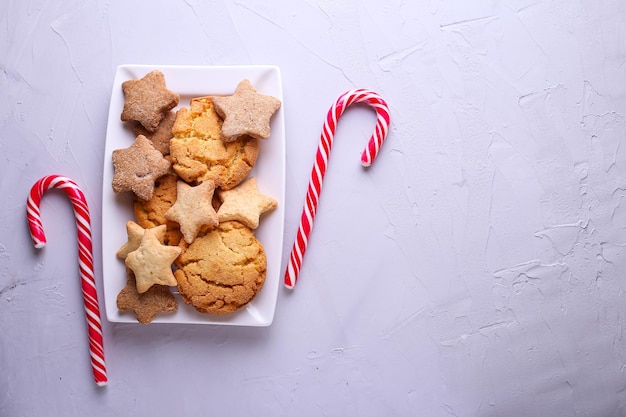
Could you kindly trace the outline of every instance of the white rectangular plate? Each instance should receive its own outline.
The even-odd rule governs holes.
[[[260,93],[273,96],[283,101],[282,86],[279,68],[274,66],[225,66],[211,67],[189,66],[127,65],[117,67],[112,90],[107,127],[103,174],[103,193],[102,218],[103,282],[107,319],[112,322],[138,323],[132,312],[120,312],[116,305],[117,295],[126,283],[125,263],[116,257],[116,252],[127,240],[125,224],[129,220],[133,220],[132,197],[129,193],[117,194],[112,191],[113,166],[111,157],[113,150],[129,147],[135,138],[129,125],[121,121],[120,116],[125,102],[121,84],[128,79],[139,79],[156,68],[164,73],[167,89],[180,94],[179,107],[189,107],[190,98],[212,95],[231,95],[241,80],[248,79]],[[256,164],[249,175],[256,177],[258,189],[261,193],[272,197],[278,201],[278,208],[262,215],[260,225],[254,234],[264,247],[267,258],[267,274],[264,286],[257,295],[247,306],[232,314],[221,316],[202,314],[183,302],[173,286],[173,292],[179,304],[177,312],[157,315],[152,323],[170,323],[257,326],[269,326],[273,321],[280,278],[284,220],[285,150],[284,105],[271,118],[271,137],[261,141],[260,151]]]

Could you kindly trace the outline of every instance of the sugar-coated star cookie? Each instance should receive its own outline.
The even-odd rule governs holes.
[[[219,224],[218,217],[212,205],[212,200],[215,188],[214,181],[208,180],[197,186],[193,187],[183,181],[177,181],[177,195],[175,204],[165,213],[165,217],[169,220],[177,222],[184,239],[188,243],[192,243],[201,228],[206,225],[214,227]]]
[[[152,144],[145,136],[139,135],[130,147],[113,151],[112,157],[114,169],[114,173],[112,184],[114,192],[118,193],[128,191],[132,191],[140,198],[144,200],[151,200],[154,190],[154,181],[169,172],[171,164]]]
[[[181,254],[181,248],[176,246],[167,246],[162,244],[159,240],[154,229],[146,229],[143,236],[139,248],[128,254],[125,261],[126,266],[132,270],[135,275],[137,291],[141,294],[146,292],[149,288],[156,284],[171,286],[175,286],[177,283],[173,275],[172,268],[173,261]]]
[[[144,324],[150,323],[155,317],[159,313],[173,312],[177,311],[178,303],[167,286],[161,285],[154,285],[143,294],[138,293],[134,274],[131,270],[127,268],[127,280],[126,285],[120,292],[117,297],[116,302],[117,306],[120,311],[133,311],[139,323]]]
[[[169,155],[170,151],[170,139],[173,137],[172,132],[172,128],[176,119],[176,113],[173,111],[168,111],[154,132],[149,131],[139,124],[133,128],[133,132],[136,136],[143,135],[147,137],[152,143],[154,147],[164,155]]]
[[[124,107],[121,116],[121,121],[137,121],[149,131],[154,132],[158,127],[166,112],[177,106],[179,101],[179,95],[167,89],[166,87],[164,75],[161,71],[155,70],[147,74],[142,78],[138,80],[128,80],[122,83],[122,87],[125,97]]]
[[[249,80],[245,79],[239,83],[233,95],[229,96],[218,96],[212,97],[212,101],[215,107],[216,112],[224,119],[221,135],[222,140],[229,142],[234,140],[243,135],[247,135],[259,139],[267,139],[270,135],[270,120],[274,113],[281,107],[281,101],[274,97],[258,93]]]
[[[222,203],[217,212],[220,223],[234,220],[238,221],[253,229],[258,227],[261,214],[277,207],[277,201],[270,197],[262,194],[258,191],[255,178],[251,177],[231,190],[219,191],[218,196]]]

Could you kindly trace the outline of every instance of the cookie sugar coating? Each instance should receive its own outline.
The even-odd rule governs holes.
[[[128,80],[122,83],[122,87],[125,97],[124,107],[121,116],[121,121],[137,121],[146,129],[151,132],[155,132],[168,110],[174,109],[179,101],[179,95],[167,89],[166,87],[164,75],[161,71],[155,70],[147,74],[142,78],[138,80]]]
[[[129,191],[134,192],[136,196],[144,200],[150,200],[153,196],[155,180],[170,171],[170,164],[145,136],[139,135],[129,148],[113,150],[112,157],[114,172],[112,183],[113,190],[117,193]]]
[[[173,111],[168,111],[154,132],[151,132],[145,128],[140,123],[133,128],[134,135],[143,135],[151,141],[154,147],[164,155],[169,155],[170,140],[172,137],[172,130],[176,117],[176,113]]]
[[[137,292],[134,273],[129,269],[127,269],[127,281],[126,285],[117,296],[116,303],[120,311],[133,311],[139,323],[144,324],[148,324],[154,319],[156,315],[161,313],[176,312],[178,307],[177,301],[170,291],[168,287],[163,285],[154,285],[148,289],[145,293],[141,294]]]
[[[223,223],[213,230],[205,231],[198,235],[191,245],[183,245],[183,252],[178,258],[175,263],[178,268],[175,272],[178,289],[184,301],[203,313],[220,314],[232,313],[249,303],[263,286],[266,275],[266,255],[262,245],[254,236],[252,230],[239,222],[232,221]]]
[[[261,94],[253,87],[249,80],[243,79],[238,85],[233,95],[221,97],[211,97],[217,112],[224,120],[221,136],[223,140],[229,142],[234,140],[243,135],[246,135],[261,139],[267,139],[270,135],[270,120],[273,115],[280,107],[281,103],[277,98]]]
[[[172,131],[173,137],[170,141],[170,152],[174,170],[186,183],[197,184],[211,179],[219,189],[230,189],[240,183],[248,174],[256,162],[259,152],[260,140],[247,136],[243,136],[234,141],[226,143],[220,139],[222,121],[215,111],[210,96],[191,99],[190,108],[181,108],[178,112]]]

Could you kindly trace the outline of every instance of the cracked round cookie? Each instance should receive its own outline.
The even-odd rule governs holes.
[[[200,312],[214,314],[225,314],[235,312],[250,302],[262,287],[265,281],[267,261],[265,252],[262,245],[255,237],[251,229],[235,220],[219,224],[217,228],[207,231],[201,232],[191,244],[187,245],[182,241],[183,252],[174,263],[178,268],[175,272],[178,289],[183,300]]]
[[[246,177],[254,165],[258,156],[260,143],[259,139],[248,136],[243,136],[231,142],[224,142],[221,137],[222,120],[216,112],[210,97],[199,97],[191,100],[189,108],[181,108],[177,113],[176,120],[172,129],[173,137],[170,141],[170,152],[174,170],[186,183],[197,184],[211,179],[218,188],[226,190],[234,187]]]

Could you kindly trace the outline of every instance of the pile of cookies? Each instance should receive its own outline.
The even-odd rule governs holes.
[[[127,148],[113,150],[112,158],[114,172],[112,186],[115,193],[131,192],[134,196],[134,220],[129,220],[126,225],[128,240],[117,252],[117,257],[124,261],[127,270],[126,285],[118,295],[117,306],[122,311],[133,311],[140,323],[150,323],[157,314],[177,311],[177,302],[171,290],[176,287],[183,301],[202,313],[227,315],[240,309],[252,300],[264,284],[267,264],[264,248],[255,236],[262,214],[277,207],[277,200],[258,192],[255,178],[249,175],[256,162],[262,140],[270,137],[270,119],[282,104],[277,98],[258,93],[248,80],[241,80],[232,95],[199,97],[191,99],[189,107],[174,111],[180,100],[179,95],[167,89],[164,74],[155,69],[140,79],[125,81],[122,85],[125,99],[121,120],[129,124],[136,138]]]

